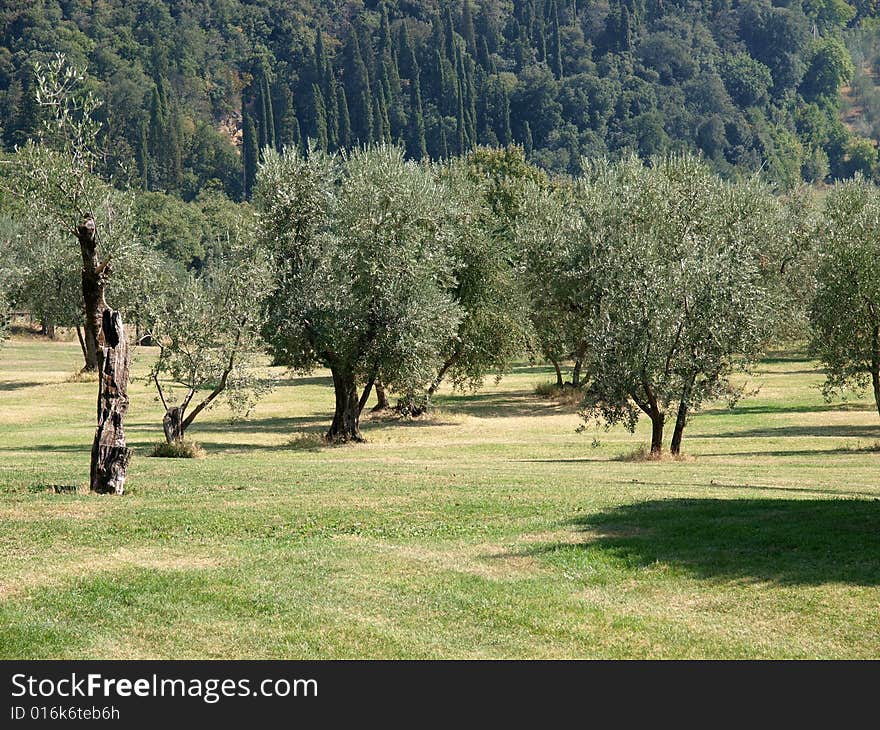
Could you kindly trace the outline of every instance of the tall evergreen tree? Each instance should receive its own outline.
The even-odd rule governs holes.
[[[464,0],[463,5],[461,19],[461,34],[465,41],[467,49],[472,55],[476,55],[477,51],[476,37],[474,28],[473,17],[470,0]]]
[[[351,132],[351,142],[362,145],[373,141],[374,130],[373,109],[370,77],[362,52],[357,32],[352,32],[349,36],[345,52],[345,82]]]
[[[417,160],[427,158],[427,148],[425,134],[425,128],[421,93],[419,76],[417,74],[412,80],[410,86],[411,95],[410,104],[410,112],[408,122],[408,131],[406,145],[409,156]]]
[[[247,110],[243,108],[243,125],[242,148],[243,176],[243,190],[245,198],[249,199],[253,191],[256,179],[259,155],[257,136],[255,132],[253,120]]]
[[[349,148],[352,144],[352,133],[348,106],[346,92],[344,87],[341,83],[337,88],[338,124],[338,136],[337,143],[340,148],[344,149]]]
[[[550,35],[547,52],[548,52],[548,63],[556,78],[561,79],[563,72],[562,65],[561,46],[559,16],[557,0],[550,0]]]
[[[319,150],[326,151],[328,148],[328,138],[326,112],[323,95],[318,84],[312,84],[312,96],[314,127],[314,141],[316,146]]]

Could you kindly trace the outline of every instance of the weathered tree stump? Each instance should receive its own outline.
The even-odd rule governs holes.
[[[107,308],[103,312],[101,333],[102,345],[99,351],[100,376],[98,400],[98,424],[92,448],[90,485],[93,492],[123,494],[126,477],[126,470],[131,457],[131,450],[126,447],[123,423],[128,405],[127,389],[129,378],[129,351],[122,320],[119,313]]]

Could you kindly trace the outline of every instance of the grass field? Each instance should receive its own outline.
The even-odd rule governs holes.
[[[783,352],[763,363],[752,381],[761,391],[734,410],[711,408],[695,417],[683,443],[690,460],[645,463],[620,459],[648,439],[645,430],[577,433],[576,409],[533,396],[534,385],[551,379],[551,369],[526,365],[475,395],[444,394],[434,415],[414,422],[366,421],[366,446],[311,449],[309,435],[327,428],[334,397],[325,374],[285,380],[247,421],[232,426],[224,410],[213,411],[192,430],[209,455],[200,461],[145,458],[161,434],[161,410],[143,379],[150,350],[137,351],[127,435],[135,450],[126,497],[97,497],[86,492],[96,384],[67,382],[79,363],[78,345],[17,338],[0,348],[0,658],[247,658],[880,657],[880,451],[880,420],[868,400],[826,405],[817,388],[822,374],[800,354]],[[50,485],[79,485],[77,493],[54,493]]]

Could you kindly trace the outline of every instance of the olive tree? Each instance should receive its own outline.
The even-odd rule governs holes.
[[[259,172],[256,195],[264,243],[274,256],[278,285],[269,300],[267,325],[264,330],[275,360],[305,372],[320,364],[332,372],[336,403],[334,417],[326,438],[332,442],[361,441],[360,414],[376,380],[400,392],[417,392],[426,388],[441,366],[441,350],[454,334],[462,315],[449,292],[453,285],[449,238],[455,230],[446,221],[447,192],[429,168],[405,160],[400,149],[385,146],[334,157],[313,151],[306,157],[291,148],[280,154],[268,152]]]
[[[261,347],[260,331],[265,321],[264,299],[271,286],[270,264],[267,257],[257,250],[249,250],[240,241],[227,246],[227,257],[215,261],[200,275],[191,273],[150,305],[151,339],[160,351],[148,377],[155,385],[164,408],[163,427],[168,443],[183,441],[187,430],[202,412],[224,400],[236,415],[246,415],[269,386],[268,380],[260,375],[257,365]],[[171,396],[175,391],[180,395],[175,401]]]
[[[846,390],[864,391],[870,382],[877,408],[880,413],[880,192],[875,185],[861,178],[838,184],[828,196],[818,237],[820,242],[815,295],[809,312],[813,330],[811,346],[826,370],[824,391],[827,398]]]
[[[652,422],[651,454],[662,453],[665,422],[671,414],[676,420],[670,450],[678,454],[689,415],[705,401],[725,395],[733,401],[742,394],[729,377],[755,360],[765,342],[773,308],[767,268],[762,261],[761,247],[773,232],[776,209],[772,198],[758,183],[726,184],[695,157],[658,158],[649,167],[633,157],[617,163],[585,163],[586,173],[576,186],[557,233],[563,244],[557,248],[562,262],[557,273],[581,321],[587,381],[582,416],[609,424],[622,423],[633,431],[641,413]]]
[[[100,124],[93,118],[100,104],[90,93],[83,91],[84,75],[58,54],[50,63],[36,65],[36,94],[42,117],[39,143],[29,142],[15,151],[2,182],[14,201],[12,211],[22,228],[15,240],[22,304],[57,324],[77,326],[86,372],[99,369],[101,321],[109,296],[121,312],[137,310],[143,304],[145,290],[158,264],[157,257],[140,243],[136,233],[132,193],[116,189],[94,173],[100,159]],[[79,246],[70,246],[71,235]]]
[[[543,355],[552,362],[556,371],[557,387],[565,386],[560,360],[574,359],[571,386],[579,387],[589,339],[589,330],[594,324],[596,299],[599,293],[600,272],[593,267],[604,265],[603,252],[609,239],[604,236],[593,219],[598,212],[604,210],[606,190],[580,180],[548,187],[531,184],[516,226],[516,234],[524,259],[522,274],[531,298],[531,318]]]
[[[472,161],[454,160],[437,168],[445,200],[444,226],[449,230],[448,240],[451,271],[449,295],[460,309],[462,315],[457,327],[441,348],[441,364],[425,394],[407,394],[404,403],[416,414],[424,407],[445,378],[451,379],[454,388],[477,389],[489,372],[500,378],[515,357],[523,356],[532,342],[527,293],[517,272],[516,242],[506,222],[494,211],[489,201],[492,194],[489,180],[481,175]]]
[[[111,250],[122,251],[130,228],[129,204],[119,205],[120,200],[131,200],[94,175],[99,154],[97,143],[100,127],[94,116],[98,104],[90,94],[82,92],[84,76],[59,54],[45,66],[36,64],[37,101],[44,114],[40,144],[29,142],[15,153],[12,176],[4,177],[7,187],[25,212],[23,224],[37,233],[47,224],[77,239],[84,324],[81,341],[85,357],[85,370],[100,370],[98,391],[97,426],[91,453],[90,486],[94,492],[123,494],[131,451],[126,446],[123,425],[128,406],[129,353],[127,337],[120,312],[111,308],[106,300],[107,286],[117,262],[111,263]]]

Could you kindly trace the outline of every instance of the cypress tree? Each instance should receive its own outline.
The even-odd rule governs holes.
[[[317,27],[314,48],[314,63],[313,76],[314,82],[320,83],[325,77],[326,70],[329,65],[326,55],[321,28]]]
[[[464,103],[461,79],[459,76],[457,85],[458,87],[458,105],[456,117],[457,148],[456,150],[457,154],[463,154],[467,148],[467,134],[464,110]]]
[[[533,141],[531,129],[527,120],[524,124],[523,144],[525,152],[528,155],[532,153],[533,147]]]
[[[265,126],[264,137],[264,143],[260,150],[267,146],[272,148],[276,148],[276,135],[273,109],[267,74],[264,71],[261,75],[260,96],[260,101],[262,109],[262,122]]]
[[[455,33],[451,9],[450,5],[447,4],[444,9],[443,23],[444,35],[444,42],[447,59],[453,60],[456,45],[455,40]]]
[[[411,94],[407,141],[407,151],[410,157],[419,160],[427,158],[427,151],[423,111],[419,76],[417,74],[411,82],[410,90]]]
[[[496,73],[497,69],[491,57],[487,42],[485,37],[481,36],[478,45],[477,61],[480,65],[487,73],[492,74]]]
[[[339,147],[345,149],[350,147],[352,143],[352,134],[348,107],[345,88],[341,84],[337,86],[337,98],[339,129],[337,142]]]
[[[380,59],[391,58],[393,49],[391,32],[387,9],[387,5],[382,2],[378,45],[377,48],[377,55]]]
[[[357,33],[353,31],[350,35],[346,50],[346,97],[349,104],[349,116],[351,131],[351,143],[364,144],[369,143],[373,138],[374,125],[369,72],[363,57]]]
[[[436,14],[432,16],[432,34],[431,47],[442,56],[446,57],[447,53],[446,37],[444,33],[441,19],[439,15]]]
[[[406,22],[402,22],[399,34],[398,49],[398,73],[405,78],[409,79],[413,79],[419,74],[419,67],[413,47],[410,41]]]
[[[253,191],[256,178],[259,152],[257,145],[257,138],[255,133],[253,121],[249,113],[243,109],[243,126],[242,149],[243,173],[243,187],[244,197],[248,200],[251,196]]]
[[[285,107],[285,111],[281,120],[280,137],[280,147],[292,146],[298,149],[301,149],[302,138],[300,124],[293,102],[288,91],[288,101]]]
[[[501,86],[501,123],[497,131],[499,139],[503,145],[508,145],[513,141],[513,137],[511,127],[510,98],[509,94],[506,87]]]
[[[375,141],[385,143],[391,143],[391,135],[390,124],[385,93],[381,83],[378,89],[378,93],[374,96],[375,104],[374,117],[376,121],[375,128]]]
[[[136,161],[140,182],[141,188],[147,190],[149,169],[149,144],[148,123],[145,117],[141,116],[138,123],[138,137],[136,149]]]
[[[550,9],[550,42],[548,48],[548,64],[558,80],[562,77],[562,67],[561,44],[558,8],[556,0],[551,0]]]
[[[328,135],[327,128],[326,111],[322,92],[317,84],[312,85],[313,116],[314,122],[315,143],[318,149],[324,151],[328,150]]]
[[[326,115],[326,121],[329,149],[337,149],[339,146],[339,114],[336,84],[328,65],[328,77],[325,81],[324,89],[322,91],[325,103]]]
[[[622,5],[620,13],[620,23],[619,38],[620,50],[626,52],[631,50],[633,44],[630,13],[626,5]]]
[[[476,55],[477,50],[472,11],[470,3],[470,0],[464,0],[461,19],[461,34],[466,43],[467,49],[472,55]]]

